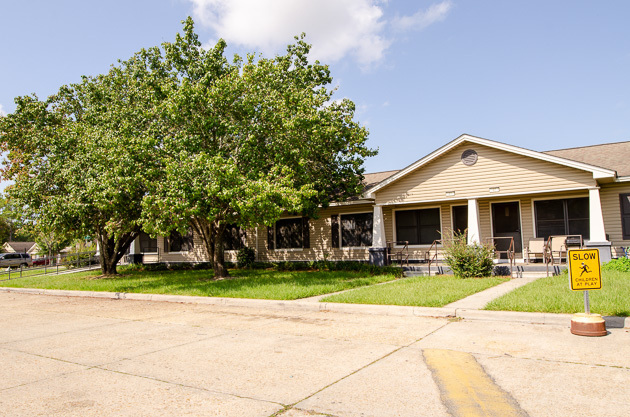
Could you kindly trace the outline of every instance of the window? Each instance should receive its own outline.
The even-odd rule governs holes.
[[[623,240],[630,240],[630,194],[620,194],[620,206],[621,210],[622,230],[622,236]]]
[[[410,245],[427,244],[431,244],[436,240],[441,239],[440,228],[440,212],[439,208],[433,208],[429,209],[395,211],[396,231],[396,241],[408,241]]]
[[[226,226],[223,237],[224,237],[224,250],[238,250],[246,246],[246,233],[238,226],[234,224],[231,224]]]
[[[146,232],[141,232],[139,236],[140,248],[141,253],[158,253],[157,242],[157,238],[151,238]]]
[[[373,220],[373,213],[356,213],[358,214],[331,215],[332,235],[332,247],[339,248],[340,243],[342,247],[367,247],[372,246]]]
[[[192,229],[189,229],[185,236],[176,231],[172,231],[169,237],[165,239],[165,252],[184,252],[191,251],[193,247],[193,234]]]
[[[537,237],[546,239],[552,235],[582,235],[583,239],[588,239],[590,235],[589,206],[589,198],[572,198],[570,199],[563,199],[535,201],[536,233]]]
[[[268,250],[279,249],[295,249],[310,248],[310,242],[308,218],[291,218],[278,220],[273,227],[268,227]]]

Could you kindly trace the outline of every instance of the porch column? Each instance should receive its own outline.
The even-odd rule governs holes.
[[[131,263],[142,263],[142,256],[140,242],[140,238],[138,235],[131,244],[129,250],[129,258],[128,262]]]
[[[480,242],[479,210],[478,203],[476,199],[468,199],[468,230],[467,243],[470,245],[475,244]]]
[[[375,205],[373,211],[373,224],[372,247],[369,248],[369,262],[374,265],[381,266],[385,266],[387,258],[386,254],[387,248],[386,243],[384,221],[383,217],[382,206]]]
[[[612,256],[611,249],[611,242],[607,241],[600,198],[599,187],[594,187],[589,189],[589,228],[590,238],[585,245],[590,248],[595,248],[599,249],[600,257],[601,263],[610,261]]]

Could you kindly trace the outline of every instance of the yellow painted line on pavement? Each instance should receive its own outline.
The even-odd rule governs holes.
[[[436,349],[424,349],[423,354],[427,365],[431,371],[434,379],[440,389],[442,400],[452,415],[458,417],[496,416],[507,417],[523,417],[528,415],[519,406],[517,402],[506,392],[501,389],[488,375],[471,354],[457,351]]]

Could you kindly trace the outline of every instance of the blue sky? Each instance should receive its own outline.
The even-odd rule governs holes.
[[[118,59],[125,59],[141,48],[173,40],[186,16],[193,15],[201,41],[210,45],[222,36],[228,43],[230,53],[256,51],[269,56],[283,51],[294,35],[305,31],[314,55],[330,65],[338,98],[346,97],[357,103],[356,119],[370,130],[369,145],[379,149],[379,155],[366,161],[367,172],[400,169],[464,133],[532,149],[544,150],[630,140],[630,1],[515,1],[453,0],[447,1],[301,0],[112,0],[105,2],[59,0],[51,1],[0,1],[0,112],[9,113],[15,109],[13,97],[34,93],[43,98],[55,92],[61,85],[80,81],[80,76],[103,73]]]

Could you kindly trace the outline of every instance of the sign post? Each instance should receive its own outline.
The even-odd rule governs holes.
[[[571,321],[571,333],[584,336],[603,336],[607,334],[604,319],[598,314],[591,314],[590,309],[589,290],[597,290],[601,289],[601,273],[599,253],[599,249],[577,249],[568,251],[568,267],[571,290],[576,291],[583,291],[584,299],[585,313],[578,313],[574,315]]]

